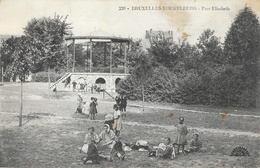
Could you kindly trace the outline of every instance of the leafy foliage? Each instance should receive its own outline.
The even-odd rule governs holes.
[[[147,52],[143,51],[140,41],[133,44],[131,48],[130,58],[128,60],[131,76],[125,80],[121,81],[118,86],[118,92],[127,94],[130,99],[141,99],[140,80],[144,80],[145,100],[150,101],[158,101],[191,104],[201,104],[242,107],[255,107],[259,92],[258,82],[259,80],[259,64],[260,42],[260,29],[258,19],[249,7],[245,7],[237,16],[229,31],[228,31],[224,46],[220,43],[219,38],[215,36],[213,30],[207,29],[199,36],[197,45],[191,45],[184,40],[180,40],[178,44],[167,40],[162,36],[158,39],[151,42],[151,46]],[[152,71],[153,75],[148,74]]]
[[[6,67],[5,72],[6,76],[9,76],[13,78],[14,80],[17,76],[23,83],[25,80],[25,75],[28,75],[30,70],[31,70],[35,67],[31,65],[33,65],[33,61],[31,58],[33,54],[33,53],[30,49],[30,39],[25,36],[20,36],[22,37],[13,37],[6,42],[5,42],[4,46],[7,45],[11,46],[10,47],[9,49],[4,47],[4,52],[5,50],[6,55],[3,55],[4,60],[7,62],[8,62],[9,63],[5,65]],[[12,44],[9,43],[11,40]],[[7,61],[12,61],[10,62]]]
[[[27,36],[32,39],[34,43],[33,48],[34,46],[34,50],[36,50],[40,51],[38,55],[36,57],[35,61],[37,61],[37,64],[44,64],[46,68],[48,67],[57,69],[65,65],[66,65],[66,53],[65,55],[66,50],[65,49],[64,36],[69,34],[71,29],[70,24],[66,23],[66,16],[63,20],[63,16],[55,15],[54,18],[48,18],[44,17],[39,19],[35,19],[35,18],[28,22],[28,24],[25,28],[24,31],[26,35]]]

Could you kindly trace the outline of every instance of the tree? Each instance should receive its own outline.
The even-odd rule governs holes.
[[[28,22],[28,23],[24,30],[24,33],[30,38],[34,41],[34,50],[39,50],[40,52],[39,56],[38,54],[37,56],[38,64],[43,64],[48,70],[48,74],[49,88],[50,86],[50,78],[49,71],[50,73],[50,68],[55,68],[56,70],[60,67],[66,65],[66,52],[64,42],[64,36],[70,34],[70,28],[71,30],[70,24],[66,23],[67,16],[63,20],[63,16],[56,15],[52,18],[48,17],[48,18],[44,17],[39,19],[35,19],[35,18]]]
[[[33,64],[33,59],[34,51],[31,47],[31,39],[25,36],[20,36],[22,37],[17,37],[13,38],[13,37],[9,40],[13,42],[13,47],[10,47],[8,51],[6,47],[6,53],[9,53],[8,58],[9,59],[13,62],[6,64],[6,68],[5,73],[15,79],[16,78],[18,77],[20,81],[21,87],[21,92],[20,103],[21,103],[20,107],[19,126],[22,126],[22,119],[23,99],[23,83],[25,80],[25,76],[29,74],[29,72],[35,69],[35,67]]]
[[[208,64],[211,68],[217,67],[223,63],[224,61],[222,55],[222,47],[218,37],[214,36],[214,31],[209,29],[208,29],[204,31],[198,39],[199,41],[197,44],[197,46],[200,52],[202,57],[201,59],[203,62],[203,64]]]
[[[168,39],[167,39],[163,36],[163,32],[158,35],[158,39],[153,39],[150,41],[151,45],[149,52],[153,54],[157,62],[165,66],[169,69],[172,69],[174,66],[178,57],[177,56],[176,51],[177,53],[178,46],[174,43]]]
[[[254,12],[249,7],[245,7],[245,8],[241,10],[235,19],[230,28],[225,39],[224,51],[224,55],[226,58],[226,63],[230,65],[230,66],[239,67],[234,69],[239,69],[240,73],[238,75],[244,80],[239,80],[239,84],[236,80],[232,82],[237,82],[235,88],[234,88],[239,95],[236,95],[246,100],[252,100],[253,102],[247,104],[251,104],[251,106],[255,106],[256,101],[257,97],[255,96],[253,101],[251,97],[254,96],[247,93],[258,93],[259,91],[258,87],[259,77],[259,64],[260,42],[260,27],[258,18]],[[237,86],[245,86],[241,88]],[[245,98],[244,95],[248,95]]]
[[[120,89],[120,85],[124,88],[132,88],[132,86],[127,86],[127,84],[134,85],[135,89],[139,88],[141,88],[136,91],[139,92],[141,91],[142,99],[143,103],[145,100],[145,87],[144,89],[145,84],[151,77],[153,73],[154,58],[147,54],[148,53],[143,50],[142,49],[141,43],[142,42],[138,41],[137,42],[133,42],[131,45],[130,51],[127,58],[128,68],[129,66],[129,73],[132,75],[125,81],[127,82],[120,82],[118,91],[121,92],[125,92],[124,89]],[[124,86],[121,85],[126,85]]]

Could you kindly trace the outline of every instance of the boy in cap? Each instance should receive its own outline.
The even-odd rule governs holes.
[[[188,130],[185,124],[184,123],[184,119],[185,118],[181,117],[179,119],[179,124],[177,126],[177,137],[175,142],[177,145],[177,154],[179,154],[179,152],[180,146],[182,149],[183,154],[184,152],[184,147],[187,143],[186,136],[188,134]]]
[[[188,148],[188,152],[195,152],[199,151],[202,147],[202,143],[199,139],[199,134],[198,133],[194,133],[192,136],[192,138],[189,144]]]

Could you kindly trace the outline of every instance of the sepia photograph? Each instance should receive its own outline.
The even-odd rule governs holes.
[[[43,168],[82,168],[86,167],[101,168],[235,168],[260,168],[260,0],[254,0],[73,0],[0,0],[0,167]]]

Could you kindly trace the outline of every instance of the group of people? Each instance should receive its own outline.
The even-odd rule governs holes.
[[[177,127],[177,135],[175,141],[176,142],[171,142],[171,138],[169,137],[164,138],[165,142],[164,143],[160,143],[157,147],[148,149],[149,153],[148,154],[149,157],[154,156],[156,156],[160,158],[171,158],[171,159],[175,158],[176,154],[178,154],[181,152],[184,154],[192,152],[196,152],[202,150],[202,143],[199,139],[199,134],[197,133],[193,133],[192,138],[188,143],[188,141],[186,137],[188,133],[188,131],[187,127],[184,123],[184,118],[182,117],[179,118],[179,124],[175,127]]]
[[[124,160],[125,156],[125,147],[129,146],[132,150],[138,150],[143,149],[148,152],[148,157],[155,156],[161,158],[175,158],[176,154],[182,153],[184,154],[186,153],[199,151],[202,147],[202,143],[199,139],[199,134],[195,132],[192,136],[192,139],[188,142],[186,137],[188,133],[187,127],[184,123],[184,118],[182,117],[179,118],[179,122],[177,126],[177,134],[176,139],[173,143],[170,137],[164,138],[164,142],[160,143],[158,146],[150,147],[146,144],[135,143],[129,144],[123,144],[120,139],[122,127],[123,114],[126,117],[126,113],[127,99],[122,95],[115,97],[116,104],[113,105],[113,113],[110,113],[105,116],[105,119],[102,132],[98,136],[95,132],[94,127],[89,127],[89,131],[85,137],[84,144],[81,149],[86,155],[83,160],[84,160],[84,164],[91,160],[93,164],[98,164],[100,160],[106,160],[113,161],[117,156],[120,160]],[[97,113],[97,98],[92,97],[89,105],[89,109],[90,119],[94,120]],[[78,94],[78,104],[77,111],[80,111],[81,107],[84,103],[81,94]],[[100,154],[100,151],[109,151],[109,154],[105,155]]]
[[[78,83],[74,80],[72,83],[73,91],[85,91],[83,92],[91,91],[89,92],[93,93],[95,92],[100,93],[100,87],[96,86],[98,85],[95,85],[91,84],[93,85],[88,84],[86,80],[83,82],[78,82]],[[67,85],[68,85],[70,81],[69,82],[65,82],[65,87],[67,87]]]
[[[98,113],[97,108],[98,103],[97,102],[97,98],[93,97],[91,97],[91,101],[89,105],[89,107],[87,107],[86,101],[83,101],[83,98],[81,93],[78,93],[77,104],[77,106],[76,113],[85,114],[87,114],[87,111],[89,111],[89,115],[91,120],[95,120],[96,114]]]
[[[113,105],[114,112],[106,114],[102,132],[98,136],[95,132],[94,127],[90,127],[88,133],[86,134],[83,147],[81,149],[86,155],[83,160],[85,165],[90,159],[94,164],[98,164],[101,159],[105,159],[110,161],[114,160],[115,157],[119,157],[120,160],[124,160],[125,154],[123,147],[123,143],[120,140],[120,135],[122,127],[122,113],[126,114],[126,110],[127,102],[126,97],[122,95],[116,97],[116,104]],[[91,102],[89,106],[89,110],[90,120],[94,120],[97,113],[97,99],[92,97]],[[77,111],[82,113],[84,110],[82,111],[84,102],[81,94],[79,92],[77,102]],[[103,155],[99,154],[99,150],[105,151],[109,150],[109,155]]]
[[[99,160],[104,160],[113,161],[115,157],[117,157],[121,160],[124,160],[125,154],[123,147],[123,143],[120,141],[120,137],[119,134],[120,134],[118,122],[117,121],[113,122],[116,123],[116,126],[112,125],[112,129],[110,124],[106,124],[106,120],[102,131],[98,136],[95,132],[94,127],[90,127],[88,132],[85,137],[84,144],[80,151],[83,151],[86,155],[83,159],[84,164],[85,164],[89,161],[90,161],[95,164],[99,164]],[[109,149],[109,153],[110,154],[106,155],[99,154],[99,150],[105,151],[106,153]],[[117,106],[115,103],[114,107],[115,111]],[[118,118],[114,119],[118,121]]]

